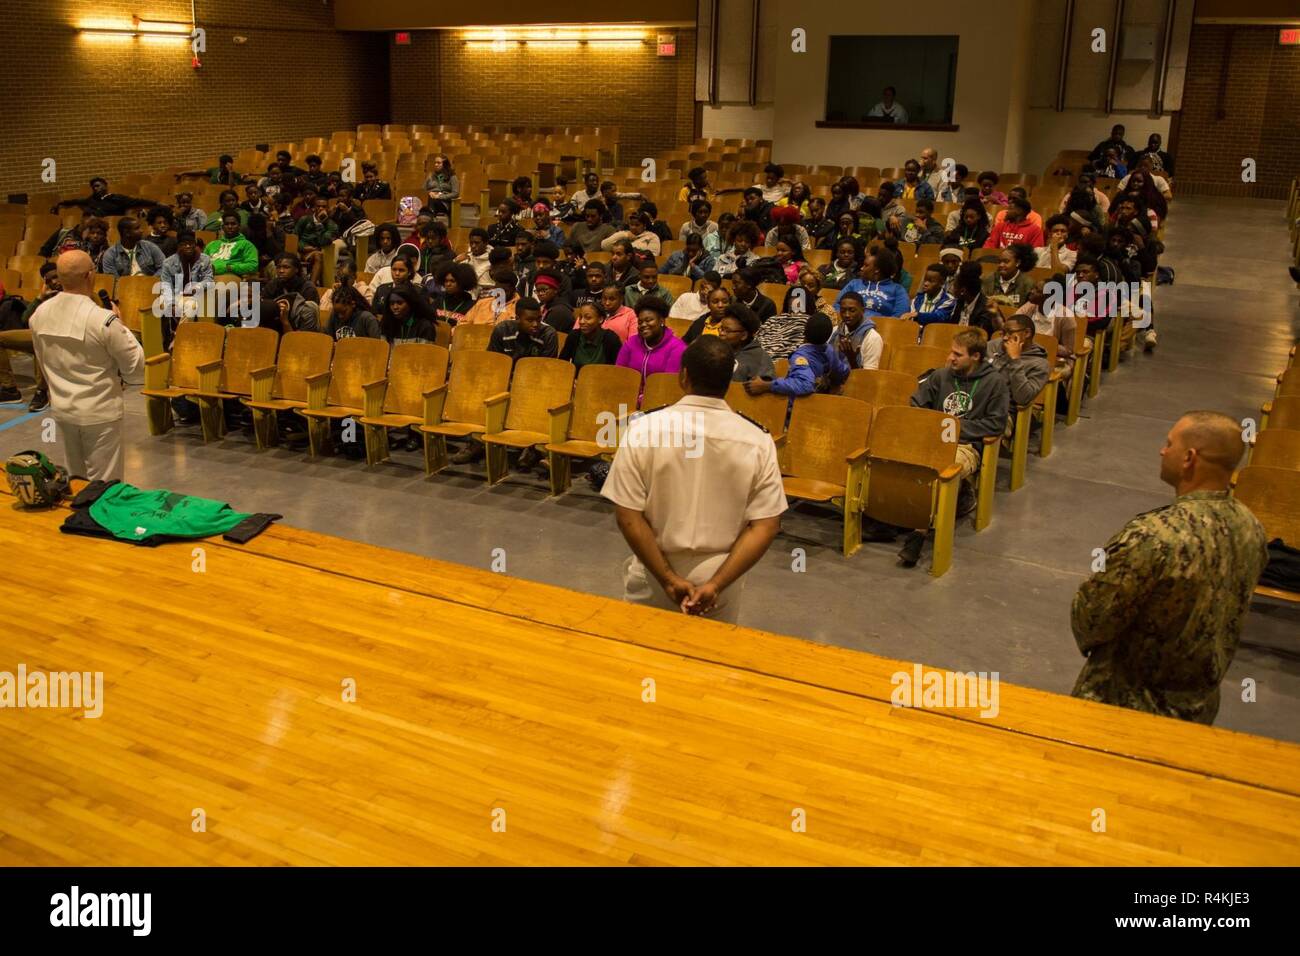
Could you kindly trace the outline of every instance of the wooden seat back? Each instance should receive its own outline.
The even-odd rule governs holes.
[[[1263,526],[1268,539],[1280,538],[1293,547],[1300,541],[1300,470],[1252,464],[1237,474],[1233,487],[1233,495],[1250,509]]]
[[[1300,470],[1300,430],[1270,427],[1259,432],[1256,436],[1250,458],[1250,467],[1261,466]]]
[[[949,350],[919,345],[910,345],[891,349],[890,370],[897,371],[910,375],[914,379],[928,370],[942,368],[946,363]]]
[[[151,309],[155,300],[154,288],[158,281],[154,276],[137,275],[120,277],[117,282],[116,291],[122,321],[127,329],[134,331],[142,331],[142,310]]]
[[[197,366],[221,360],[224,346],[225,330],[223,326],[205,322],[186,322],[178,325],[170,354],[169,383],[173,387],[197,389],[201,383]]]
[[[354,337],[339,340],[335,346],[326,401],[328,405],[355,408],[365,408],[363,385],[385,378],[390,350],[389,343],[383,339]]]
[[[275,364],[279,335],[271,328],[255,327],[251,328],[233,327],[227,330],[221,377],[219,387],[222,392],[238,395],[252,395],[252,385],[250,373],[254,370],[269,367]]]
[[[787,417],[789,409],[789,401],[787,397],[770,393],[754,396],[749,395],[745,390],[744,383],[732,382],[725,398],[731,408],[762,426],[776,439],[785,434]]]
[[[932,323],[925,326],[922,333],[920,344],[927,347],[942,349],[946,354],[951,348],[953,337],[965,327],[954,323]]]
[[[334,340],[326,333],[306,331],[291,331],[280,337],[278,353],[275,362],[276,371],[271,398],[306,403],[308,396],[307,378],[329,370],[334,348]]]
[[[488,397],[509,391],[512,364],[510,357],[501,353],[482,351],[469,351],[458,355],[451,367],[447,395],[442,417],[444,421],[478,424],[486,424],[485,402]]]
[[[787,476],[815,480],[840,485],[846,482],[849,455],[868,445],[872,423],[873,407],[864,402],[838,395],[813,394],[797,399],[794,404],[782,457],[782,473]]]
[[[567,436],[570,440],[595,442],[607,418],[604,413],[611,414],[621,421],[636,409],[637,398],[640,387],[640,376],[635,369],[617,366],[592,364],[583,367],[578,374]]]
[[[479,324],[463,325],[456,326],[452,339],[451,351],[458,353],[466,351],[477,351],[486,350],[494,327],[490,324]]]
[[[871,318],[875,325],[877,331],[881,336],[885,344],[895,349],[908,346],[916,346],[921,334],[921,327],[913,321],[890,317],[879,316]]]
[[[394,346],[391,352],[384,406],[384,413],[418,417],[424,414],[424,393],[446,383],[450,352],[443,346],[427,343],[404,343]]]
[[[573,394],[575,367],[571,362],[553,358],[531,357],[521,359],[516,363],[511,383],[510,400],[504,426],[506,430],[549,432],[549,409],[569,402]]]
[[[882,369],[852,369],[843,387],[841,394],[865,402],[874,407],[892,405],[908,406],[917,386],[915,377],[899,372]]]
[[[690,277],[685,275],[659,274],[657,282],[676,298],[685,293],[691,291],[694,283]]]
[[[644,410],[649,410],[673,404],[683,397],[684,392],[680,385],[678,374],[669,372],[651,374],[647,377],[640,407]]]
[[[933,482],[943,470],[955,464],[959,423],[954,417],[935,410],[898,406],[883,406],[876,409],[869,456],[870,475],[866,508],[867,514],[881,521],[909,528],[929,528],[933,507]]]
[[[1293,430],[1300,430],[1300,395],[1273,399],[1268,421],[1268,428],[1281,428]]]

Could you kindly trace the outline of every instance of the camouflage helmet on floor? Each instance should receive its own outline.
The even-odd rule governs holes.
[[[53,464],[43,453],[29,450],[17,453],[8,459],[5,470],[10,489],[21,504],[28,507],[48,507],[58,503],[67,493],[69,488],[67,471]]]

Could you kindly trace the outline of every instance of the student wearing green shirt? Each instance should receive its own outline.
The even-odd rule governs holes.
[[[259,259],[257,249],[241,232],[241,223],[238,214],[232,211],[225,214],[222,220],[222,234],[207,245],[203,252],[211,259],[214,275],[232,274],[242,276],[255,274],[258,270]]]
[[[318,196],[314,199],[311,212],[299,219],[295,226],[294,231],[299,240],[298,254],[310,271],[313,282],[319,286],[322,280],[323,258],[323,250],[332,244],[339,234],[338,224],[329,216],[328,201],[324,196]]]

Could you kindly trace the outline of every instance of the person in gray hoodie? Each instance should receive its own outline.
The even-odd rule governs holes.
[[[1003,374],[1008,383],[1010,400],[1014,406],[1023,406],[1031,404],[1047,383],[1050,373],[1046,349],[1034,342],[1034,325],[1027,315],[1015,314],[1004,320],[1002,337],[991,340],[988,347],[988,364]],[[1014,418],[1008,415],[1008,426]]]
[[[1007,426],[1010,409],[1010,389],[1002,372],[987,360],[988,340],[984,331],[976,326],[955,333],[946,366],[923,374],[910,401],[912,406],[942,411],[957,418],[960,426],[956,459],[962,483],[956,512],[961,516],[974,509],[977,500],[967,480],[979,468],[983,439],[1002,436]],[[909,534],[899,555],[900,563],[906,567],[914,567],[919,559],[927,533],[924,529]]]
[[[770,356],[755,339],[761,323],[756,314],[742,303],[733,303],[727,307],[725,316],[720,324],[719,337],[732,348],[735,358],[732,382],[744,382],[754,379],[772,380],[775,376],[774,363]]]

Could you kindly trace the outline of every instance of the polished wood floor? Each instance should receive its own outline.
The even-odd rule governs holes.
[[[1300,864],[1300,746],[1166,720],[1003,684],[998,716],[891,707],[891,675],[911,664],[756,631],[694,620],[278,525],[245,548],[209,539],[204,573],[194,572],[190,543],[149,549],[58,534],[65,512],[21,513],[0,495],[0,552],[8,575],[0,629],[0,670],[102,670],[105,677],[103,717],[92,720],[69,710],[0,710],[0,864],[1224,864]],[[355,703],[342,699],[346,680],[356,681]],[[654,681],[655,701],[643,701],[646,678]]]

